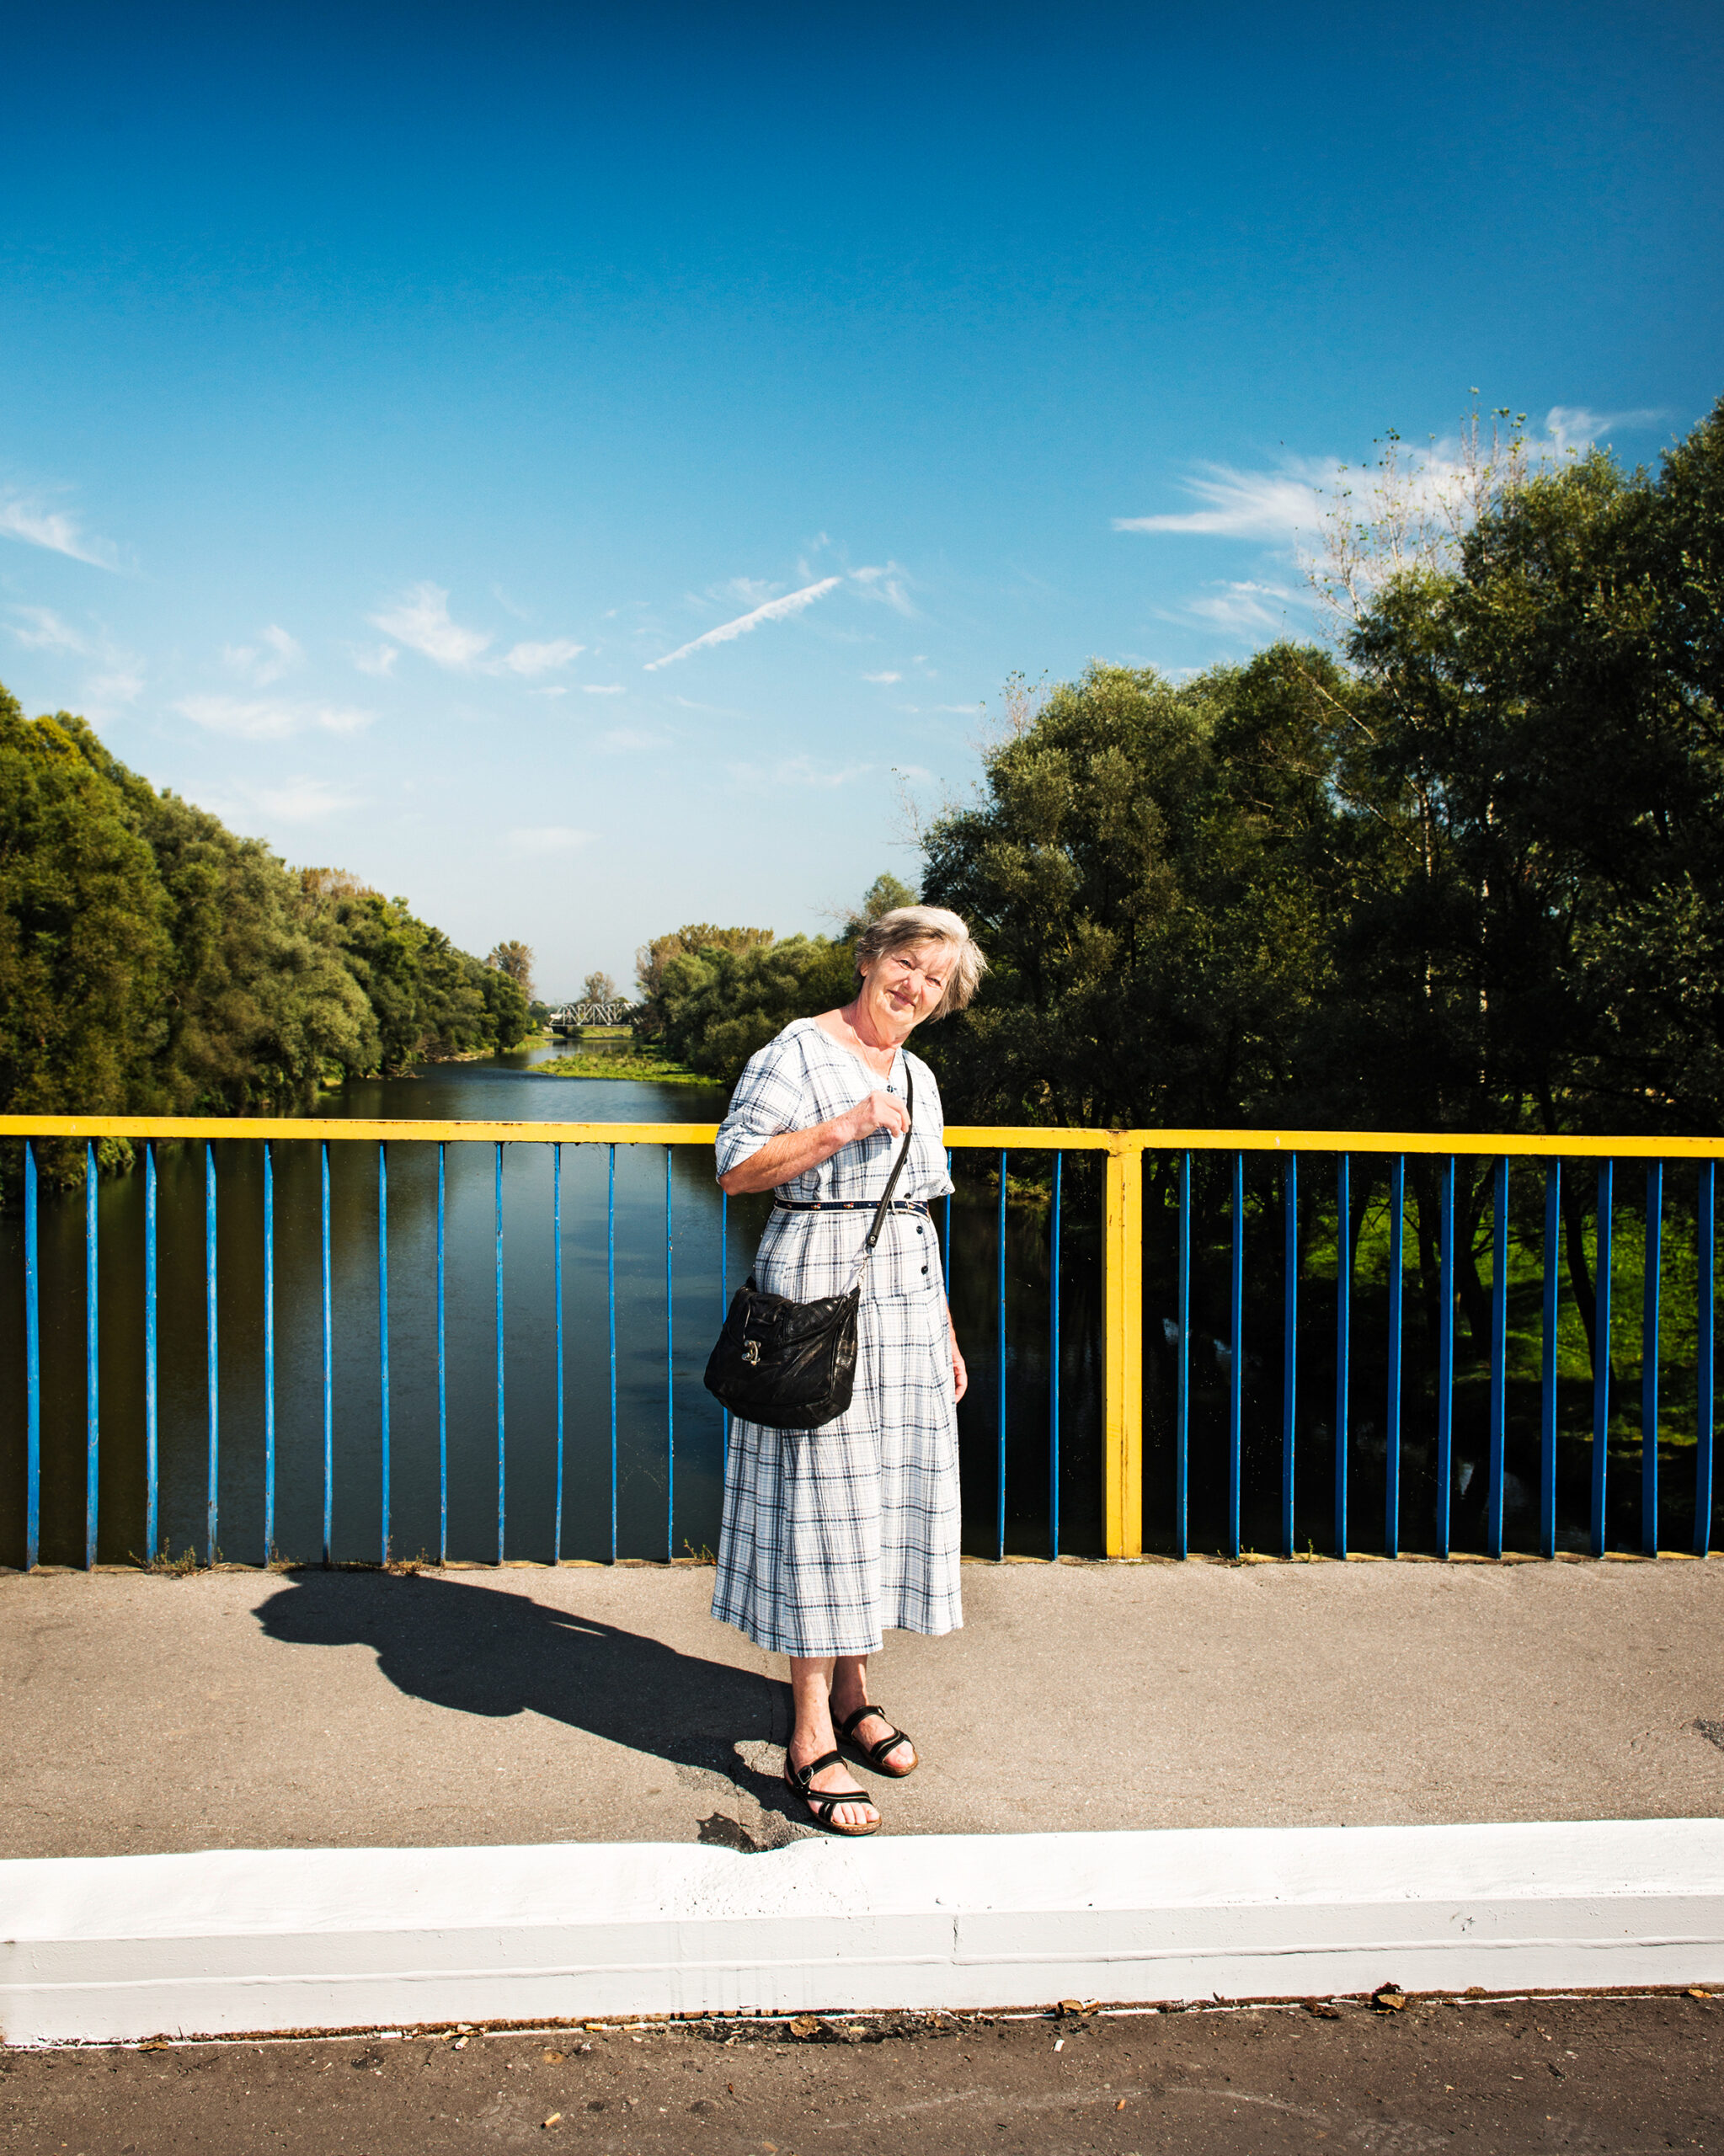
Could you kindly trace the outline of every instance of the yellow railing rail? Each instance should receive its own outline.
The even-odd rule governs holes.
[[[1110,1557],[1140,1555],[1143,1482],[1143,1308],[1141,1156],[1146,1152],[1433,1155],[1493,1159],[1711,1161],[1724,1158],[1724,1138],[1536,1135],[1522,1133],[1404,1133],[1199,1128],[1086,1129],[1035,1126],[947,1126],[945,1142],[956,1150],[1099,1151],[1107,1155],[1103,1195],[1105,1546]],[[719,1126],[713,1123],[661,1123],[371,1119],[353,1118],[56,1116],[0,1115],[0,1137],[157,1140],[280,1140],[712,1145]]]
[[[1149,1151],[1313,1152],[1496,1158],[1724,1159],[1724,1137],[1559,1136],[1494,1133],[1447,1134],[1181,1127],[1090,1129],[1045,1126],[948,1126],[945,1143],[954,1148],[1102,1151],[1125,1157]],[[631,1123],[382,1119],[345,1118],[104,1116],[0,1114],[0,1138],[208,1139],[314,1139],[333,1140],[711,1145],[719,1127],[714,1123]]]

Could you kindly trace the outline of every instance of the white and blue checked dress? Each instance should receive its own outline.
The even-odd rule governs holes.
[[[842,1417],[814,1431],[780,1431],[736,1419],[731,1426],[713,1613],[766,1650],[801,1657],[873,1652],[889,1627],[937,1636],[960,1626],[960,1512],[956,1406],[939,1247],[931,1220],[892,1210],[862,1280],[853,1404]],[[906,1062],[914,1071],[913,1138],[894,1198],[929,1201],[949,1191],[938,1086],[926,1064],[901,1049],[885,1081],[810,1019],[793,1022],[746,1065],[717,1139],[718,1174],[731,1171],[773,1137],[835,1118],[881,1087],[905,1098]],[[774,1208],[759,1247],[753,1275],[761,1290],[803,1301],[846,1290],[872,1219],[867,1211],[794,1212]],[[901,1140],[879,1130],[777,1190],[781,1199],[878,1201]]]

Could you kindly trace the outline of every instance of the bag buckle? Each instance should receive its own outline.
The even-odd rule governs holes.
[[[742,1354],[744,1361],[751,1367],[757,1366],[760,1360],[760,1349],[758,1342],[752,1338],[746,1338],[743,1343]]]

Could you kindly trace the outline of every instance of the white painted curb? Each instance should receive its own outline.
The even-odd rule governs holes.
[[[1724,1984],[1724,1820],[901,1838],[849,1844],[805,1838],[770,1854],[655,1844],[249,1851],[0,1862],[0,2035],[11,2044],[277,2029],[625,2015],[678,2011],[1036,2005],[1066,1997],[1136,2002],[1360,1993],[1391,1980],[1410,1989],[1448,1991]]]

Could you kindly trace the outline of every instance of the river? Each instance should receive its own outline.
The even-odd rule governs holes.
[[[499,1504],[494,1151],[483,1145],[446,1148],[446,1547],[451,1559],[495,1560],[499,1540],[510,1560],[608,1559],[613,1546],[608,1148],[563,1148],[560,1225],[563,1307],[563,1507],[557,1505],[558,1404],[551,1147],[511,1145],[504,1150],[504,1464]],[[747,1198],[729,1207],[726,1254],[709,1151],[679,1146],[669,1157],[670,1282],[666,1278],[667,1149],[618,1146],[615,1158],[615,1552],[623,1558],[697,1557],[716,1545],[723,1471],[723,1416],[701,1381],[728,1286],[744,1278],[769,1201]],[[376,1561],[383,1546],[376,1149],[359,1144],[330,1146],[333,1348],[329,1552],[334,1561]],[[398,1143],[387,1161],[390,1544],[395,1558],[436,1555],[442,1542],[435,1305],[436,1148]],[[158,1147],[159,1554],[206,1556],[210,1442],[202,1148]],[[315,1562],[325,1550],[322,1300],[317,1147],[275,1145],[275,1556]],[[224,1560],[264,1560],[265,1421],[263,1147],[219,1143],[216,1547]],[[560,1050],[538,1046],[488,1062],[425,1065],[401,1078],[352,1081],[319,1105],[322,1115],[392,1119],[649,1122],[716,1121],[724,1104],[718,1090],[538,1075],[534,1066]],[[145,1551],[144,1174],[106,1181],[99,1193],[99,1561],[124,1562]],[[83,1562],[86,1449],[83,1208],[76,1191],[41,1200],[42,1562]],[[968,1550],[998,1550],[1000,1407],[997,1193],[985,1180],[992,1160],[960,1154],[951,1222],[953,1306],[973,1379],[960,1417]],[[1045,1556],[1049,1533],[1048,1236],[1046,1208],[1008,1207],[1006,1260],[1006,1550]],[[1062,1241],[1061,1548],[1091,1554],[1101,1546],[1095,1224],[1072,1203]],[[24,1426],[23,1239],[14,1187],[0,1226],[0,1563],[19,1564],[24,1547]]]

